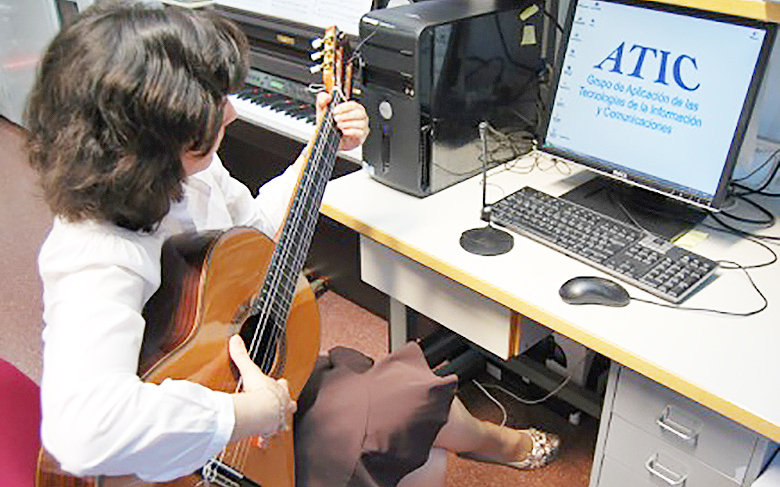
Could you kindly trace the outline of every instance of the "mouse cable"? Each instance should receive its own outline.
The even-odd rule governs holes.
[[[733,227],[726,225],[726,229],[703,223],[702,226],[711,230],[734,235],[754,243],[768,251],[771,255],[769,260],[758,264],[742,265],[741,269],[753,269],[771,266],[778,261],[778,256],[774,249],[769,246],[768,242],[778,246],[778,242],[773,241],[765,242],[762,240],[766,238],[776,239],[776,237],[765,236],[757,235],[742,231]],[[721,224],[725,224],[717,220]]]
[[[755,283],[746,268],[735,262],[723,260],[718,260],[718,264],[729,264],[734,267],[725,267],[725,269],[739,269],[743,271],[751,284],[763,301],[763,305],[759,308],[748,312],[736,312],[717,310],[713,309],[681,306],[643,299],[643,298],[630,297],[631,300],[673,309],[688,311],[698,311],[733,316],[745,317],[757,314],[765,310],[768,306],[768,300]]]

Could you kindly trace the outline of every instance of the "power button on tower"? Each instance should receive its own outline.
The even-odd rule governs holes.
[[[379,112],[382,117],[386,120],[392,119],[393,114],[393,110],[391,104],[387,101],[382,101],[379,105]]]

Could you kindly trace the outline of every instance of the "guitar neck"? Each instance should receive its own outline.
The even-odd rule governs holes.
[[[321,69],[323,73],[323,86],[332,96],[330,104],[320,122],[289,208],[288,214],[273,253],[261,291],[252,306],[252,314],[258,318],[256,326],[252,330],[244,329],[242,333],[251,331],[250,356],[266,374],[276,361],[275,354],[269,352],[278,350],[283,354],[284,343],[279,340],[284,334],[298,278],[302,270],[313,236],[325,187],[331,176],[341,138],[333,116],[333,107],[348,96],[351,76],[351,61],[344,65],[346,49],[342,43],[343,35],[336,27],[328,27],[320,44],[323,48]]]
[[[253,304],[253,314],[258,314],[260,323],[269,323],[280,331],[273,334],[278,336],[287,320],[293,298],[298,277],[302,271],[315,229],[325,188],[332,174],[342,134],[336,127],[332,114],[332,108],[337,103],[335,97],[328,108],[316,133],[313,144],[291,202],[288,213],[269,265],[265,281],[258,297]],[[263,360],[261,367],[268,366]]]

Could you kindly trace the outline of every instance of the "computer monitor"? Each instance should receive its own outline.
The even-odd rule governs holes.
[[[686,207],[717,209],[723,204],[774,37],[774,25],[770,23],[647,1],[627,0],[571,0],[552,81],[547,118],[543,124],[540,148],[545,152],[576,162],[600,174],[661,195],[661,201],[678,200]],[[571,197],[587,205],[596,191],[587,189],[574,192]],[[658,228],[655,233],[671,235],[678,231]],[[600,205],[614,206],[614,202],[596,198]]]

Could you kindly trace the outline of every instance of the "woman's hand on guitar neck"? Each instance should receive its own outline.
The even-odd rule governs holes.
[[[346,101],[333,108],[333,115],[337,126],[342,134],[339,149],[344,151],[355,149],[364,143],[369,133],[368,117],[364,107],[355,101]],[[324,115],[332,96],[326,92],[321,92],[317,94],[316,104],[317,122],[318,126]],[[311,153],[314,142],[313,136],[293,165],[295,171],[300,173],[306,161],[307,154]]]
[[[369,134],[368,117],[364,107],[355,101],[347,101],[336,105],[333,109],[333,115],[337,126],[341,132],[342,136],[339,149],[346,151],[354,149],[363,144]],[[326,92],[320,92],[317,96],[316,103],[318,124],[324,114],[327,107],[331,99],[331,95]]]
[[[250,358],[243,340],[240,336],[236,335],[229,340],[229,353],[241,375],[243,386],[242,392],[232,394],[235,416],[235,423],[230,442],[253,436],[269,437],[281,430],[286,430],[289,426],[288,421],[296,409],[296,404],[290,397],[286,379],[276,380],[264,374],[258,366]]]

